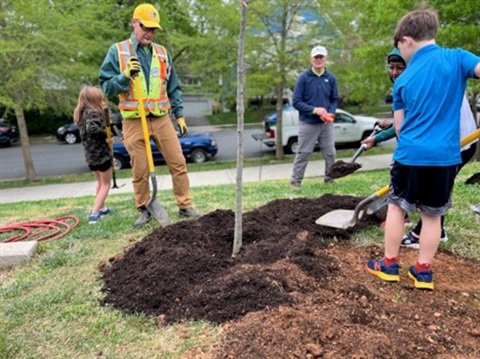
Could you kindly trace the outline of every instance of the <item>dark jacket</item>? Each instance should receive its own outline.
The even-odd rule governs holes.
[[[300,113],[299,120],[311,124],[324,122],[318,116],[313,114],[314,107],[322,107],[326,109],[328,113],[335,114],[338,104],[339,99],[336,79],[334,75],[326,69],[321,76],[316,75],[311,68],[300,75],[295,86],[293,97],[293,105]]]
[[[92,109],[86,109],[83,113],[79,124],[80,134],[84,149],[84,153],[87,165],[94,166],[100,165],[108,161],[112,161],[112,156],[107,141],[106,128],[99,111]]]

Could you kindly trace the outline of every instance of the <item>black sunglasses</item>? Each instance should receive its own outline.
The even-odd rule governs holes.
[[[148,33],[149,32],[154,32],[158,29],[156,28],[148,28],[143,25],[139,20],[138,23],[140,27],[143,31]]]

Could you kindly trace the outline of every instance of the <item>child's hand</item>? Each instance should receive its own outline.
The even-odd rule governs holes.
[[[113,143],[113,137],[111,138],[107,138],[106,141],[109,145],[112,145]]]
[[[360,142],[364,146],[365,150],[367,150],[371,148],[375,145],[376,141],[374,137],[372,136],[367,138]]]

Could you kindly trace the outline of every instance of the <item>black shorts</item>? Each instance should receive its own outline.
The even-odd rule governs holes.
[[[391,168],[391,182],[389,196],[389,203],[392,203],[407,211],[414,211],[418,209],[428,215],[433,216],[444,216],[451,206],[450,200],[456,174],[458,169],[458,165],[441,167],[435,166],[409,166],[394,162]]]
[[[112,166],[112,161],[109,160],[99,165],[88,165],[89,169],[92,171],[96,171],[105,172],[109,170]]]

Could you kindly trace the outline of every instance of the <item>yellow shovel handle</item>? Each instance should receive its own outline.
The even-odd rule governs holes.
[[[375,197],[377,197],[378,198],[383,196],[387,194],[389,190],[389,185],[387,185],[385,186],[379,190],[375,192]]]
[[[146,116],[144,106],[143,96],[142,93],[140,79],[138,75],[134,79],[134,88],[136,95],[137,100],[138,98],[138,107],[140,114],[144,138],[147,154],[147,159],[150,173],[154,172],[154,166],[151,146],[150,141],[149,131],[148,129]]]
[[[461,147],[463,147],[476,139],[480,138],[480,129],[477,129],[471,133],[463,138],[462,138],[460,143]]]

